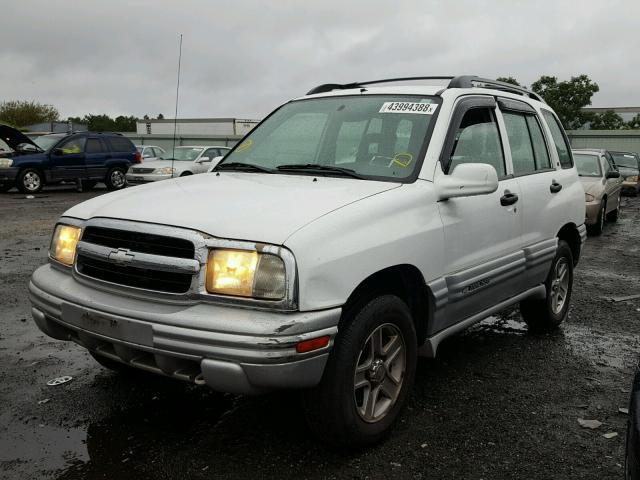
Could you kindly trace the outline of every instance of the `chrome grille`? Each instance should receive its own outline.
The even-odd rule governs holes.
[[[154,172],[155,168],[149,168],[135,167],[131,169],[132,173],[141,174],[149,174]]]
[[[200,263],[194,259],[195,247],[189,240],[149,233],[92,226],[87,226],[77,247],[76,271],[83,275],[111,283],[143,289],[172,293],[185,293],[189,291],[195,274],[200,270]]]

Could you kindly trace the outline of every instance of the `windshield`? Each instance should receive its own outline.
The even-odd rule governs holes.
[[[170,150],[162,154],[159,158],[165,160],[188,161],[192,161],[196,159],[203,150],[202,148],[186,147],[175,147],[174,153]]]
[[[61,140],[61,139],[67,135],[43,135],[33,139],[34,143],[38,145],[42,150],[47,151]]]
[[[580,154],[574,153],[574,159],[576,167],[578,171],[579,176],[594,177],[602,177],[599,158],[597,155],[584,154]]]
[[[611,152],[615,162],[616,166],[623,167],[632,168],[637,170],[639,168],[638,159],[634,154],[626,153],[615,153]]]
[[[434,121],[438,106],[436,97],[397,95],[365,95],[361,96],[329,97],[290,102],[271,115],[228,155],[220,165],[236,163],[245,164],[275,170],[279,167],[293,174],[295,170],[285,166],[306,166],[313,175],[335,175],[338,169],[348,169],[360,177],[391,180],[408,179],[416,170],[430,124]],[[308,166],[321,165],[321,169]]]

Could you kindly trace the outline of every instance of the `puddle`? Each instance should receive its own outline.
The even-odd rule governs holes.
[[[523,335],[528,332],[527,326],[521,319],[518,312],[512,312],[508,314],[497,316],[490,316],[479,322],[468,329],[468,333],[478,333],[485,334],[489,333],[508,334],[516,334]]]

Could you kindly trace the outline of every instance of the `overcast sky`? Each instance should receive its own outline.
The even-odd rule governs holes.
[[[393,1],[181,1],[42,1],[16,0],[3,2],[0,26],[0,100],[30,99],[56,106],[63,117],[96,113],[173,117],[179,33],[184,34],[179,117],[223,117],[260,118],[285,100],[301,95],[317,84],[414,75],[476,74],[493,78],[510,75],[529,85],[544,73],[564,79],[584,72],[601,86],[593,101],[593,106],[640,106],[640,0],[563,1],[559,0]]]

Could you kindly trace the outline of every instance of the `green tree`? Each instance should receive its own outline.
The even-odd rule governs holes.
[[[638,114],[632,119],[625,124],[626,128],[631,129],[640,129],[640,114]]]
[[[560,119],[565,128],[570,129],[575,129],[579,128],[587,122],[594,119],[594,115],[582,111],[582,108],[591,104],[591,99],[594,94],[599,91],[599,87],[596,83],[591,81],[588,76],[583,74],[576,77],[572,77],[571,80],[558,82],[557,77],[551,76],[543,76],[531,85],[531,89],[542,97],[554,110]]]
[[[136,132],[136,124],[137,118],[133,116],[121,116],[116,117],[115,122],[115,131],[122,132]]]
[[[51,105],[43,104],[33,101],[12,100],[0,103],[0,122],[9,124],[19,128],[25,127],[32,124],[57,121],[59,117],[59,113],[57,109]]]
[[[590,121],[590,129],[595,130],[614,130],[621,129],[627,127],[622,117],[617,114],[613,110],[609,110],[604,113],[594,115]]]
[[[498,81],[499,81],[512,84],[518,86],[522,86],[516,79],[510,76],[506,77],[499,77],[495,79]]]

